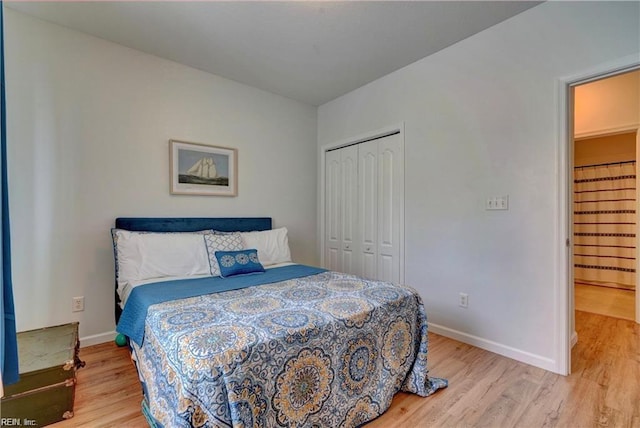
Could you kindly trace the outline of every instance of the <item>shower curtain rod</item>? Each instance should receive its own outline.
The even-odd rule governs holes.
[[[631,163],[636,163],[635,159],[630,161],[613,162],[609,163],[593,164],[589,165],[575,166],[574,169],[583,168],[593,167],[604,166],[619,165]]]

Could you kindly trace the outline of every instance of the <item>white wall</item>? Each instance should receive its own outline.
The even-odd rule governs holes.
[[[556,325],[565,321],[556,319],[555,309],[556,285],[556,252],[564,237],[555,236],[559,215],[558,198],[559,118],[558,80],[630,55],[639,55],[639,3],[578,2],[546,2],[453,46],[384,77],[318,108],[318,146],[405,121],[405,189],[406,283],[417,288],[424,298],[432,329],[548,369],[559,370],[561,355],[556,355]],[[486,197],[509,195],[509,211],[485,211],[484,206]],[[469,293],[469,309],[458,308],[458,292]]]
[[[316,264],[316,108],[29,17],[5,8],[7,101],[8,105],[8,152],[13,251],[13,280],[19,331],[78,320],[84,344],[112,338],[102,333],[113,331],[113,257],[109,230],[117,216],[272,216],[276,226],[288,226],[294,260],[305,263]],[[234,147],[239,151],[239,196],[235,198],[169,195],[168,142],[170,138]],[[85,312],[71,313],[71,297],[86,296]]]

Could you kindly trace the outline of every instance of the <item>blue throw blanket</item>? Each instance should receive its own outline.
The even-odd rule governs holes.
[[[169,301],[188,298],[208,294],[240,289],[257,285],[273,283],[318,274],[327,270],[303,265],[290,265],[283,267],[268,269],[263,273],[250,275],[242,275],[228,278],[212,277],[166,281],[142,285],[134,288],[128,298],[124,309],[117,326],[116,331],[127,336],[141,347],[144,340],[145,323],[148,308],[152,305]]]

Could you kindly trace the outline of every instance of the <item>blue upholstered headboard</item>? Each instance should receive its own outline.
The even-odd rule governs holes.
[[[272,219],[268,217],[257,217],[203,218],[190,217],[178,218],[148,218],[123,217],[115,219],[115,228],[133,231],[166,232],[190,232],[211,229],[227,232],[238,231],[243,232],[268,230],[272,229]],[[122,311],[119,304],[119,297],[116,290],[115,295],[115,319],[117,324]]]
[[[124,218],[116,218],[115,224],[115,228],[133,231],[168,232],[188,232],[211,229],[228,232],[237,231],[244,232],[253,231],[270,230],[272,227],[272,219],[267,217],[243,218],[134,218]]]

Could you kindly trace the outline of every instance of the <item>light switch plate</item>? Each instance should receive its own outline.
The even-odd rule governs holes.
[[[504,196],[500,196],[488,197],[486,201],[486,210],[508,210],[509,204],[509,199],[508,194]]]

